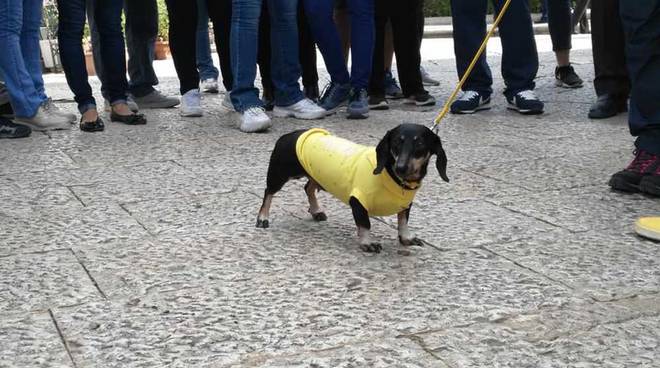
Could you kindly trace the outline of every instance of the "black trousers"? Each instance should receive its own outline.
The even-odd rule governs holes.
[[[180,94],[199,87],[199,76],[196,64],[196,43],[197,9],[196,1],[188,0],[166,0],[170,23],[169,34],[171,51],[175,66],[180,82]],[[231,69],[230,52],[230,35],[232,11],[231,0],[212,0],[207,2],[209,18],[213,24],[216,48],[219,55],[221,72],[225,89],[231,91],[233,84],[233,77]],[[268,17],[262,15],[262,20]],[[259,68],[264,70],[261,63]]]
[[[421,41],[420,29],[423,33],[423,24],[420,28],[420,11],[422,13],[423,0],[376,0],[375,5],[375,22],[376,32],[372,72],[369,87],[370,94],[381,96],[385,94],[384,85],[385,68],[384,61],[384,42],[385,28],[388,20],[391,22],[394,48],[397,64],[397,70],[404,96],[409,96],[425,92],[422,82],[420,70],[421,57],[420,52]]]
[[[180,92],[182,95],[191,90],[199,88],[199,76],[196,65],[196,40],[197,18],[197,2],[190,0],[166,0],[169,20],[169,40],[170,48],[175,67],[180,84]]]
[[[207,2],[209,18],[213,24],[214,36],[216,47],[219,57],[221,74],[223,79],[223,84],[226,91],[231,91],[233,84],[233,76],[231,68],[230,55],[230,35],[232,11],[232,5],[231,0],[211,0]]]
[[[626,100],[630,91],[630,83],[626,67],[625,48],[625,40],[619,10],[620,3],[628,1],[636,2],[638,0],[596,0],[591,2],[592,43],[595,74],[594,83],[595,90],[597,95],[612,94],[617,95]]]
[[[631,134],[638,137],[635,143],[637,148],[648,151],[653,154],[660,155],[660,0],[651,0],[637,1],[621,0],[620,5],[621,18],[625,35],[627,64],[632,85],[630,104],[629,123]]]
[[[572,31],[571,0],[547,0],[548,25],[554,51],[570,50],[572,46],[571,41]]]
[[[313,88],[318,88],[318,79],[317,60],[316,45],[304,13],[303,1],[299,1],[298,8],[299,51],[299,59],[301,67],[301,73],[303,85],[306,89]],[[272,98],[273,86],[271,78],[271,63],[270,22],[269,11],[264,0],[259,28],[259,38],[258,61],[261,76],[264,95]]]

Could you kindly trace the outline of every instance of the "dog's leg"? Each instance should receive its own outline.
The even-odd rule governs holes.
[[[266,189],[264,195],[263,201],[258,214],[256,225],[257,228],[269,228],[269,212],[272,201],[274,194],[270,193],[268,189]]]
[[[320,188],[317,182],[310,178],[305,185],[305,191],[307,195],[310,207],[309,208],[309,212],[312,216],[315,221],[326,221],[327,217],[325,213],[321,210],[317,200],[316,193]]]
[[[398,224],[398,238],[401,245],[408,246],[423,246],[422,240],[418,238],[413,236],[410,231],[408,225],[409,216],[410,212],[410,206],[407,210],[402,211],[397,214]]]
[[[363,251],[379,253],[382,249],[380,243],[373,241],[370,234],[370,222],[367,210],[362,205],[355,197],[351,197],[349,201],[357,228],[360,247]]]

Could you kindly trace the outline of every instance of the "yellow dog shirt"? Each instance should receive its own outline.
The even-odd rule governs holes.
[[[352,196],[358,199],[371,216],[388,216],[401,212],[409,207],[418,189],[410,190],[405,189],[398,185],[384,169],[378,176],[373,174],[377,162],[375,148],[361,145],[331,135],[328,131],[316,128],[308,130],[297,139],[296,146],[296,152],[299,162],[308,174],[325,190],[347,204]]]

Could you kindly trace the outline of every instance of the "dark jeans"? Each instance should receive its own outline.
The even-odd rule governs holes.
[[[529,90],[535,87],[534,79],[538,70],[538,56],[533,33],[531,17],[527,0],[512,0],[511,4],[503,18],[499,28],[503,51],[502,60],[502,73],[506,86],[504,93],[508,98],[523,90]],[[486,22],[487,0],[451,0],[452,9],[454,46],[459,79],[463,76],[486,34]],[[462,90],[474,90],[482,94],[488,95],[492,93],[492,75],[484,53],[479,59],[471,74],[464,85]],[[505,0],[494,0],[494,6],[499,11]]]
[[[317,69],[316,46],[308,24],[307,24],[302,1],[300,1],[298,8],[299,46],[299,57],[303,86],[307,88],[318,87],[318,82],[319,78]],[[271,67],[270,63],[271,55],[270,28],[270,23],[268,10],[265,4],[263,5],[259,31],[260,31],[259,42],[258,61],[265,95],[271,96],[273,92],[273,86],[271,78]]]
[[[386,24],[389,20],[392,26],[393,42],[397,63],[397,69],[404,96],[409,96],[424,92],[420,70],[421,57],[420,53],[419,26],[419,14],[423,6],[423,0],[376,0],[375,5],[375,15],[376,33],[372,71],[369,90],[370,94],[381,96],[385,94],[384,78],[385,74],[384,55],[384,40]]]
[[[207,0],[197,0],[198,12],[198,21],[196,43],[196,50],[197,68],[200,76],[200,80],[214,79],[217,80],[219,75],[218,69],[214,66],[210,46],[208,22],[209,22]]]
[[[595,72],[594,85],[597,96],[612,94],[620,96],[623,100],[628,97],[630,90],[630,83],[626,67],[625,46],[625,40],[619,10],[620,0],[596,0],[591,2],[592,48]],[[623,0],[622,2],[631,0]]]
[[[571,7],[570,0],[547,0],[548,25],[554,51],[570,50],[572,46],[571,42],[572,28]]]
[[[344,84],[350,82],[353,88],[357,89],[368,88],[370,79],[375,38],[374,17],[374,0],[351,0],[347,2],[350,13],[351,25],[351,55],[352,61],[350,77],[346,66],[341,43],[333,17],[335,6],[335,0],[303,0],[307,19],[315,40],[324,58],[325,64],[333,82]]]
[[[154,58],[154,49],[158,31],[158,10],[156,0],[124,1],[126,43],[128,55],[129,92],[136,97],[143,97],[153,92],[154,88],[159,82],[152,65]],[[101,56],[100,39],[94,13],[97,1],[88,0],[87,7],[94,58],[94,63],[97,76],[102,80],[105,76],[105,67]],[[107,99],[107,91],[102,87],[102,94]]]
[[[82,39],[85,22],[86,6],[86,0],[57,0],[59,17],[58,38],[60,55],[67,82],[73,92],[81,114],[96,105],[88,79],[82,45]],[[125,51],[123,34],[121,28],[121,20],[122,0],[106,0],[100,2],[94,11],[94,15],[99,33],[101,58],[104,62],[105,73],[109,78],[103,78],[101,81],[111,104],[125,102],[128,85],[126,77]]]
[[[631,134],[638,137],[635,143],[637,148],[646,150],[656,155],[660,154],[660,13],[660,0],[634,1],[625,0],[620,2],[620,11],[626,42],[626,59],[632,86],[630,103],[629,122]]]

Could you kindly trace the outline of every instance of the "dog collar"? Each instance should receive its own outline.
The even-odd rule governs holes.
[[[405,190],[415,191],[419,189],[421,187],[421,183],[419,182],[408,182],[402,179],[397,175],[393,173],[391,175],[389,171],[390,170],[386,170],[387,175],[392,181],[397,186]]]

